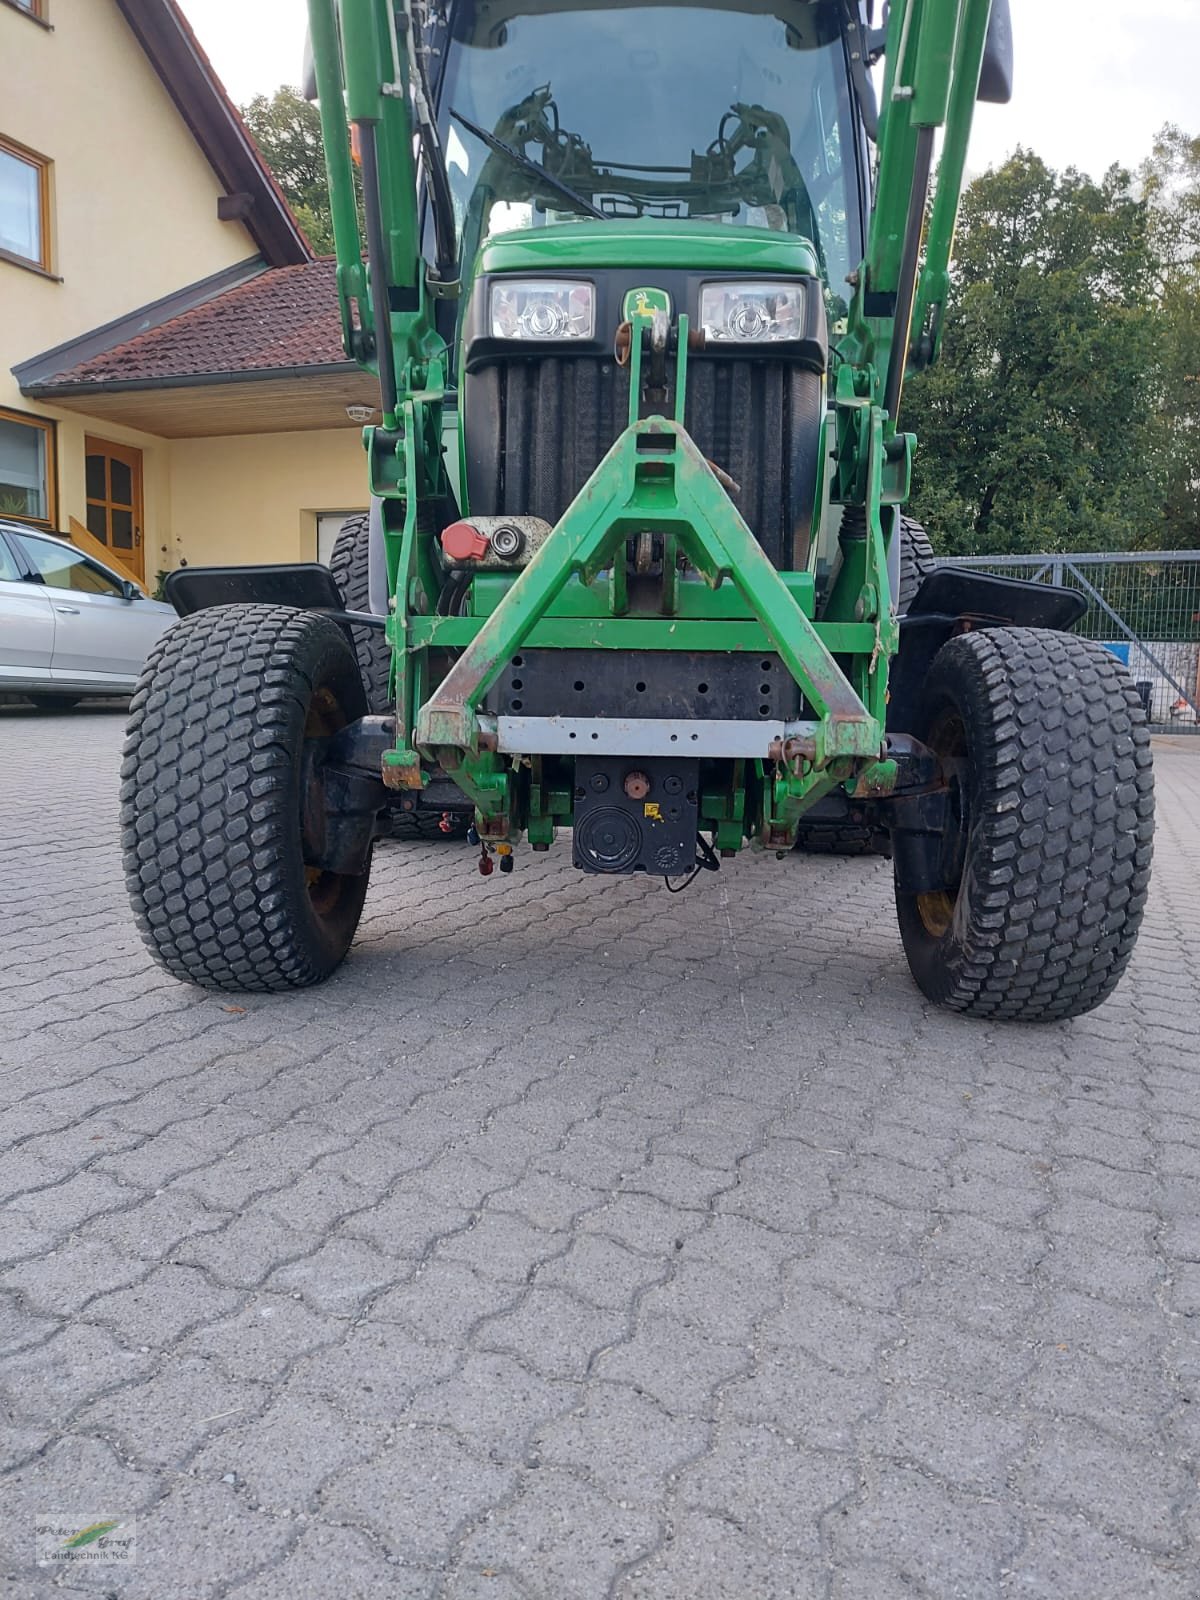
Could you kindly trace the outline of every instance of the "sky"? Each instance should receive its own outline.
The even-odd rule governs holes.
[[[1165,122],[1174,121],[1194,135],[1200,131],[1200,0],[1011,0],[1016,48],[1016,85],[1013,101],[1007,107],[979,106],[967,165],[973,174],[1002,161],[1018,143],[1031,148],[1055,168],[1072,165],[1097,177],[1115,162],[1134,168],[1149,153],[1155,133]],[[255,94],[298,82],[306,22],[305,0],[182,0],[183,9],[235,102],[244,103]]]

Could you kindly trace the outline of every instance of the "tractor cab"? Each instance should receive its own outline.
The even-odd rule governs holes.
[[[729,230],[726,252],[749,248],[760,232],[798,236],[813,248],[833,316],[845,315],[849,275],[862,257],[866,180],[862,126],[849,80],[844,6],[836,0],[799,4],[768,0],[742,5],[537,5],[525,0],[469,0],[452,6],[435,44],[442,64],[436,79],[439,127],[451,186],[461,262],[468,273],[482,243],[506,232],[539,230],[587,219],[600,224],[639,222],[666,236],[697,223]],[[676,247],[691,266],[697,247]],[[721,246],[710,243],[700,255],[719,256]]]
[[[626,424],[629,376],[616,348],[628,308],[654,301],[672,323],[683,312],[694,332],[683,419],[703,455],[738,485],[741,513],[777,568],[804,568],[821,489],[820,440],[830,337],[845,325],[850,272],[861,258],[866,187],[865,140],[848,69],[844,7],[836,0],[807,4],[600,6],[469,0],[451,6],[433,44],[440,139],[451,192],[462,299],[454,355],[463,447],[460,482],[466,510],[481,515],[529,515],[556,522]]]

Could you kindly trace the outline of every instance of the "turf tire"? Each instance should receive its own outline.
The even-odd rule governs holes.
[[[365,897],[369,870],[358,876],[318,872],[305,867],[301,835],[302,761],[306,736],[328,736],[366,710],[358,663],[342,629],[321,615],[278,606],[236,605],[202,610],[178,622],[154,647],[132,698],[122,770],[121,821],[125,876],[137,925],[151,954],[173,976],[205,988],[237,992],[287,991],[320,982],[334,971],[350,947]]]
[[[369,548],[370,518],[368,513],[360,513],[346,519],[337,537],[330,557],[329,568],[347,609],[364,612],[371,612],[369,589]],[[383,630],[374,628],[354,627],[352,631],[369,713],[385,714],[393,710],[389,689],[391,650]]]
[[[940,754],[962,757],[961,807],[965,855],[957,891],[942,897],[896,892],[900,933],[912,975],[926,996],[939,1005],[982,1018],[1050,1022],[1082,1015],[1110,996],[1128,964],[1141,923],[1150,876],[1153,826],[1153,780],[1149,730],[1135,687],[1114,656],[1098,644],[1050,630],[1007,628],[966,633],[948,641],[935,658],[926,681],[918,735]]]
[[[460,811],[450,812],[447,828],[441,826],[443,813],[430,810],[407,812],[394,810],[388,814],[388,826],[387,837],[408,842],[419,842],[430,844],[462,842],[473,822],[473,813]]]
[[[795,848],[805,854],[847,857],[877,856],[885,853],[880,847],[877,836],[869,827],[849,821],[839,822],[802,821],[799,826]]]
[[[898,596],[898,615],[905,615],[925,578],[937,568],[938,563],[924,525],[902,514],[900,520],[900,574]]]
[[[861,824],[815,820],[808,822],[801,820],[795,847],[803,853],[851,857],[874,856],[888,853],[881,847],[878,832]],[[920,523],[906,516],[900,516],[900,576],[898,598],[899,615],[905,614],[926,576],[936,568],[937,562],[927,533]]]

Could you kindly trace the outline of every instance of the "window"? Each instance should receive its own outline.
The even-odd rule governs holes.
[[[23,11],[36,20],[45,22],[46,18],[47,0],[8,0],[15,8]]]
[[[318,512],[316,516],[317,538],[317,560],[322,564],[328,566],[337,540],[346,521],[362,513],[351,511],[338,511],[336,512]]]
[[[30,564],[47,587],[90,594],[122,596],[120,583],[86,557],[54,542],[31,536],[14,536]]]
[[[56,473],[54,424],[49,421],[0,409],[0,515],[19,518],[53,527],[56,520]]]
[[[0,252],[21,263],[50,271],[49,182],[50,164],[46,159],[0,135]]]
[[[779,0],[629,6],[613,0],[548,5],[517,0],[499,9],[480,2],[451,7],[441,102],[442,129],[460,241],[467,262],[488,233],[580,221],[580,207],[519,163],[496,152],[464,125],[472,121],[553,173],[607,216],[735,224],[791,232],[814,243],[833,296],[859,258],[857,180],[849,83],[840,3],[833,0],[799,6]]]

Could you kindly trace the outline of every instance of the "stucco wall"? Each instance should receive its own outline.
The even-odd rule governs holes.
[[[0,405],[17,410],[39,410],[23,399],[9,369],[15,364],[258,253],[242,223],[218,221],[215,208],[222,188],[112,0],[56,0],[51,9],[52,31],[44,30],[12,7],[0,6],[0,61],[4,62],[0,132],[52,160],[52,266],[61,283],[0,260]]]
[[[10,370],[14,365],[258,253],[243,224],[219,222],[215,213],[221,186],[112,0],[54,0],[49,12],[54,31],[44,30],[12,7],[0,5],[0,60],[3,64],[0,132],[50,159],[52,266],[58,282],[0,259],[0,407],[57,421],[58,525],[65,530],[70,516],[85,521],[84,436],[87,432],[144,450],[146,570],[151,579],[161,560],[153,545],[171,537],[167,442],[112,423],[93,420],[24,398]]]
[[[364,509],[368,502],[366,458],[357,428],[295,433],[165,441],[169,463],[169,556],[147,551],[148,576],[160,566],[173,567],[184,558],[191,564],[316,560],[316,514]]]

